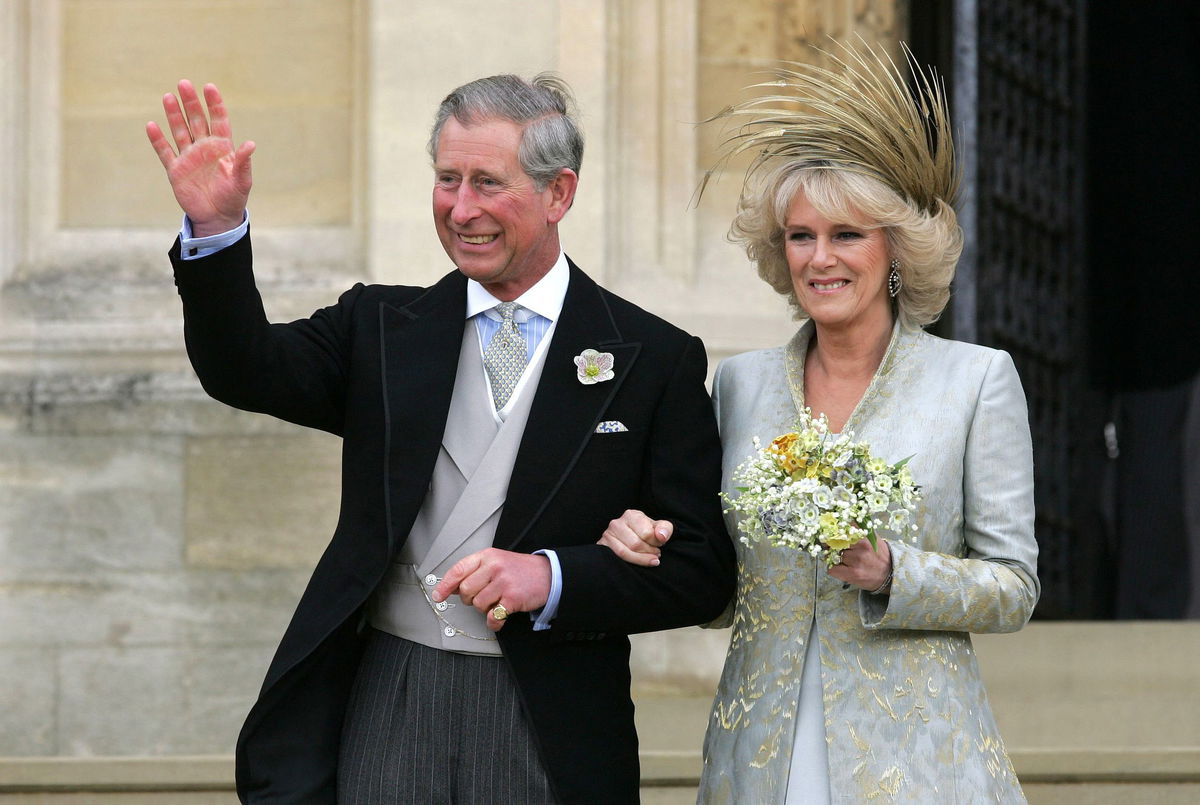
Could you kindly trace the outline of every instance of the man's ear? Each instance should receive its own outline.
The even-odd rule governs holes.
[[[549,224],[557,224],[565,215],[572,205],[578,183],[578,176],[576,172],[568,168],[563,168],[560,172],[547,186],[545,191],[550,195],[547,208],[547,219]]]

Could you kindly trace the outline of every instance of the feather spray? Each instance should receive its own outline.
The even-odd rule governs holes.
[[[705,122],[724,120],[737,123],[748,117],[723,144],[721,158],[702,178],[700,194],[713,174],[734,157],[750,150],[758,152],[747,172],[747,181],[766,164],[783,160],[824,164],[877,178],[923,211],[935,213],[938,199],[952,204],[959,182],[944,83],[932,68],[922,70],[907,45],[901,45],[913,80],[912,89],[891,57],[861,40],[859,49],[838,42],[838,54],[818,49],[832,61],[834,68],[786,61],[772,73],[776,78],[747,87],[757,96],[723,110]]]

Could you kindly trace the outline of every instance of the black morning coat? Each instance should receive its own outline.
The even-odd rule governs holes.
[[[706,357],[701,341],[607,291],[571,263],[569,285],[517,458],[493,545],[512,551],[557,550],[565,583],[557,616],[549,631],[534,632],[524,612],[510,617],[498,636],[556,795],[561,803],[638,802],[638,747],[630,695],[629,634],[706,622],[723,611],[735,587],[735,557],[719,509],[720,445],[705,381]],[[360,650],[365,605],[409,532],[430,482],[451,398],[465,321],[466,278],[456,270],[428,288],[358,284],[309,318],[286,324],[268,324],[253,277],[250,235],[210,257],[184,262],[177,243],[170,253],[183,306],[187,352],[206,392],[227,404],[339,435],[343,438],[341,510],[337,527],[294,613],[239,737],[236,756],[237,791],[244,802],[334,802],[339,737]],[[633,507],[676,524],[659,568],[640,568],[624,562],[597,542],[608,522]],[[580,384],[573,359],[587,348],[613,353],[615,378],[595,385]],[[628,432],[596,434],[598,422],[620,420]]]

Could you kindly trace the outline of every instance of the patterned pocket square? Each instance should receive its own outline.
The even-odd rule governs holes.
[[[628,428],[622,422],[615,420],[601,421],[595,429],[595,433],[616,433],[627,432]]]

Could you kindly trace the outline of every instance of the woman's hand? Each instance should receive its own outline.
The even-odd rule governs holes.
[[[886,583],[890,584],[892,569],[890,547],[885,539],[877,539],[878,548],[873,548],[868,540],[864,539],[842,552],[840,562],[828,569],[829,575],[846,583],[871,592],[888,593],[888,589],[879,590]]]
[[[661,546],[667,542],[673,532],[673,523],[663,520],[653,520],[639,510],[628,510],[619,518],[611,521],[598,543],[607,546],[619,557],[629,563],[644,566],[656,566],[660,564]]]

